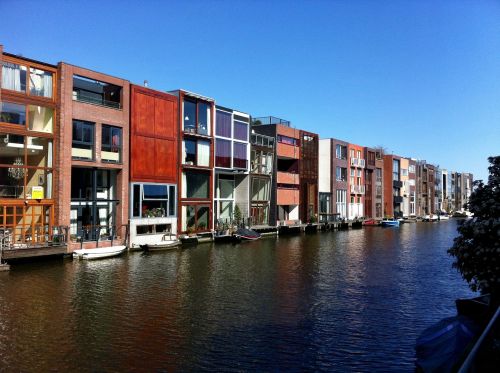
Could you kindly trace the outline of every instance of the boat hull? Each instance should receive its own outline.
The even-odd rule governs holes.
[[[125,246],[112,246],[114,247],[105,248],[87,249],[75,250],[73,253],[73,258],[88,260],[100,259],[112,257],[121,255],[126,251],[127,247]]]
[[[400,223],[399,221],[382,221],[381,224],[382,227],[399,227]]]
[[[153,243],[142,245],[140,246],[146,251],[156,251],[174,249],[181,245],[181,242],[178,240],[174,240],[170,241],[161,241],[157,243]]]

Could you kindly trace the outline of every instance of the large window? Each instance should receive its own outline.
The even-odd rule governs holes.
[[[240,121],[235,120],[234,123],[234,135],[233,137],[238,140],[247,141],[248,141],[248,123],[247,123]]]
[[[6,102],[0,102],[0,122],[6,123],[13,124],[26,125],[26,105],[17,104]]]
[[[236,168],[240,168],[245,169],[248,167],[247,154],[247,144],[235,142],[233,144],[233,167]]]
[[[132,184],[132,199],[131,203],[132,209],[132,216],[137,218],[160,217],[171,217],[176,215],[176,185],[160,184]]]
[[[400,164],[399,160],[394,159],[393,162],[393,180],[395,181],[399,181],[399,178]]]
[[[52,140],[44,138],[30,137],[19,135],[0,133],[0,198],[21,199],[48,199],[52,198],[52,183],[53,149]]]
[[[336,158],[339,159],[346,159],[347,157],[347,147],[343,145],[337,144],[336,145]]]
[[[208,205],[194,204],[191,204],[182,206],[182,231],[194,230],[195,231],[204,231],[209,229],[209,218],[210,208]]]
[[[281,135],[278,135],[277,137],[277,141],[281,143],[291,145],[298,146],[299,144],[299,140],[297,139]]]
[[[215,146],[215,159],[216,167],[220,167],[229,168],[231,167],[231,141],[227,140],[220,139],[216,139]]]
[[[29,67],[29,80],[28,82],[27,66],[20,65],[5,61],[2,65],[2,88],[25,93],[27,92],[27,87],[29,86],[28,94],[32,96],[37,96],[49,98],[53,98],[53,73],[39,68]]]
[[[53,87],[52,79],[53,73],[49,72],[39,69],[30,67],[30,82],[29,80],[30,87],[30,94],[36,96],[40,96],[50,98],[52,97],[53,91],[52,93]]]
[[[270,197],[269,189],[270,185],[270,180],[266,178],[252,178],[252,201],[269,201]]]
[[[347,181],[347,168],[337,166],[336,169],[336,180],[339,181]]]
[[[107,125],[102,125],[102,136],[101,155],[101,159],[106,162],[121,162],[122,146],[122,130],[120,127],[116,127]]]
[[[330,214],[331,212],[331,194],[329,193],[319,193],[319,210],[320,214]]]
[[[83,121],[77,120],[73,120],[73,129],[72,152],[72,156],[74,159],[89,160],[93,160],[94,156],[94,123]]]
[[[183,128],[185,132],[191,133],[195,133],[203,135],[210,135],[211,110],[211,106],[206,102],[187,99],[183,100]]]
[[[209,199],[209,180],[210,178],[208,173],[203,172],[189,171],[183,172],[182,189],[182,198],[203,199]]]
[[[74,74],[73,79],[73,100],[104,106],[117,109],[121,109],[122,105],[121,97],[122,91],[122,87],[108,83],[80,76]]]
[[[13,63],[7,62],[3,62],[2,69],[2,88],[16,91],[21,92],[26,92],[26,85],[27,67],[23,66]]]
[[[262,151],[256,150],[252,150],[251,159],[251,163],[252,167],[251,172],[256,173],[265,174],[269,174],[272,172],[273,160],[273,154]]]
[[[73,239],[79,236],[86,240],[95,240],[98,234],[101,239],[107,238],[113,232],[117,232],[112,228],[115,223],[116,205],[119,201],[115,199],[116,193],[116,170],[101,170],[86,168],[72,168],[71,179],[71,206],[70,231]]]
[[[216,135],[219,136],[229,138],[231,137],[231,123],[232,115],[229,113],[223,111],[217,110],[216,123]]]
[[[210,164],[210,143],[207,141],[198,140],[190,139],[184,139],[183,142],[183,164],[204,167],[208,167]]]
[[[336,213],[342,218],[346,218],[347,216],[347,190],[339,189],[337,190],[336,191]]]

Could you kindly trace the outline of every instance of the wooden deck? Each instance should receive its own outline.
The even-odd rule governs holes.
[[[35,246],[19,247],[15,247],[8,249],[4,249],[3,252],[2,259],[8,261],[8,260],[25,258],[46,256],[59,255],[67,254],[67,245],[58,245],[56,246]]]

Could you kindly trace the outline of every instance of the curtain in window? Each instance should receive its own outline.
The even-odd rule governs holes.
[[[231,142],[227,140],[217,139],[216,142],[216,165],[217,167],[221,167],[230,168],[231,166]]]
[[[204,166],[208,167],[209,166],[210,154],[210,143],[205,141],[198,141],[197,146],[198,160],[197,165],[200,166]]]
[[[240,140],[244,141],[248,141],[248,124],[246,123],[235,121],[234,124],[234,138]]]
[[[247,168],[247,148],[246,144],[238,143],[235,142],[233,148],[233,167],[243,168]]]
[[[216,135],[219,136],[230,138],[231,136],[231,114],[221,111],[217,110],[216,115]]]
[[[43,96],[48,98],[52,97],[52,74],[48,73],[45,73],[43,76],[43,88],[44,88],[43,92]]]
[[[14,64],[4,63],[2,67],[2,88],[18,91],[22,91],[21,82],[21,75],[20,66]]]

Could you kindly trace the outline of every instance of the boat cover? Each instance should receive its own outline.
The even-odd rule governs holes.
[[[256,239],[254,238],[259,238],[261,235],[257,232],[253,230],[244,228],[240,228],[236,230],[236,235],[249,238]]]
[[[416,351],[416,355],[417,359],[416,364],[419,371],[426,372],[451,372],[454,366],[461,361],[464,352],[466,348],[474,339],[478,334],[481,329],[470,319],[464,316],[454,316],[456,317],[445,318],[424,331],[417,340]]]

